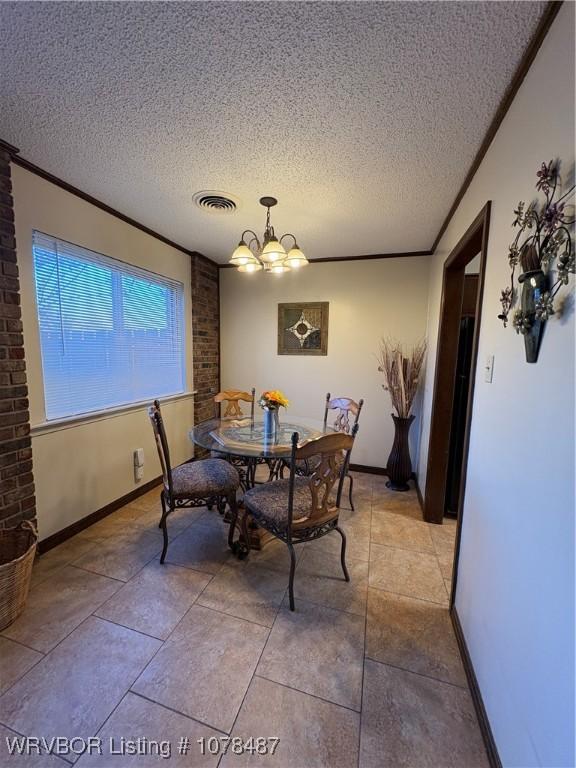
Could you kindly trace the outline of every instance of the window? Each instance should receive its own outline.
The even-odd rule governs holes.
[[[184,392],[185,384],[183,325],[183,285],[179,283],[41,233],[33,232],[33,250],[47,421]]]

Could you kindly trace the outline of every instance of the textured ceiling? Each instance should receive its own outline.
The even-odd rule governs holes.
[[[545,2],[345,2],[333,3],[251,2],[66,2],[60,3],[0,2],[0,137],[18,146],[25,158],[186,247],[224,262],[246,226],[262,232],[265,212],[256,201],[265,194],[280,198],[271,218],[277,232],[294,231],[309,259],[429,249],[450,207],[544,9]],[[239,210],[227,216],[196,210],[191,197],[201,189],[223,190],[239,200]]]

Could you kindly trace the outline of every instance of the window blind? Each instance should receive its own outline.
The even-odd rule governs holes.
[[[67,417],[183,392],[185,387],[183,324],[183,284],[38,232],[33,232],[33,249],[36,291],[47,420]]]

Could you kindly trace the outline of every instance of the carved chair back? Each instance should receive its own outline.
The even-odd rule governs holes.
[[[251,405],[251,411],[250,416],[253,421],[254,417],[255,392],[255,387],[249,392],[238,390],[225,390],[218,393],[214,396],[215,410],[215,416],[224,419],[238,419],[244,417],[240,405],[240,401],[249,402]],[[224,412],[222,414],[222,404],[226,405]]]
[[[334,485],[341,475],[347,471],[348,461],[359,425],[355,424],[350,435],[341,432],[325,435],[306,443],[298,448],[299,435],[295,432],[292,437],[292,452],[290,468],[288,511],[288,531],[291,536],[293,513],[294,487],[295,482],[297,461],[319,456],[320,460],[312,472],[307,478],[311,496],[311,503],[310,514],[306,522],[306,527],[313,527],[334,516],[333,508],[329,506],[330,495]],[[343,453],[346,457],[344,464],[337,462],[337,456]]]
[[[361,411],[364,403],[363,399],[357,402],[350,398],[345,397],[335,398],[331,399],[331,394],[327,392],[324,416],[324,428],[326,429],[329,415],[329,411],[336,411],[336,416],[333,427],[337,432],[342,432],[346,434],[350,434],[354,426],[358,424]],[[350,416],[354,417],[351,425],[350,421]]]
[[[168,444],[162,416],[159,401],[155,400],[152,406],[149,407],[148,414],[151,422],[162,471],[164,488],[168,493],[170,498],[172,498],[173,492],[173,487],[170,457]]]

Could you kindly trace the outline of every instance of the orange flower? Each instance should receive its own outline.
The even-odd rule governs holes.
[[[259,400],[260,407],[265,407],[270,405],[274,406],[287,408],[289,405],[289,401],[283,393],[279,390],[269,390],[263,392]]]

